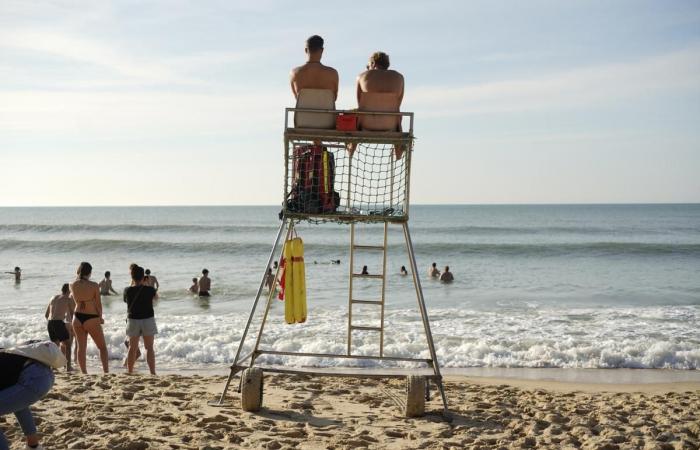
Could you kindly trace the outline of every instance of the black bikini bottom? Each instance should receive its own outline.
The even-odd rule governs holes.
[[[90,314],[75,312],[77,313],[74,313],[75,318],[78,319],[81,324],[84,324],[87,320],[95,318],[99,318],[99,315],[94,314]]]

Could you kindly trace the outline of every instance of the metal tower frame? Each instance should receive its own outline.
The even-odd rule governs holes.
[[[413,144],[413,113],[386,113],[372,112],[371,115],[399,115],[408,121],[408,132],[343,131],[289,128],[289,115],[296,112],[332,114],[369,114],[365,112],[351,111],[286,108],[284,141],[285,151],[285,176],[282,221],[273,244],[246,324],[224,388],[218,401],[209,404],[222,406],[231,383],[237,373],[256,366],[256,359],[263,355],[333,358],[395,362],[410,362],[424,364],[433,373],[424,377],[434,382],[440,393],[445,413],[449,412],[448,405],[436,352],[408,225],[410,173]],[[280,239],[285,235],[285,242],[292,235],[294,224],[303,221],[349,223],[351,228],[351,257],[349,278],[347,348],[346,354],[291,352],[261,349],[260,343],[275,292],[274,288],[268,293],[261,322],[257,330],[252,350],[242,357],[242,352],[251,329],[251,325],[258,309],[267,277],[267,270],[281,250]],[[290,150],[301,142],[320,142],[335,147],[364,143],[384,144],[404,147],[406,173],[403,197],[398,199],[398,213],[394,212],[388,215],[378,214],[367,214],[351,208],[352,202],[350,185],[352,177],[352,159],[350,159],[347,176],[348,189],[345,209],[331,214],[310,214],[287,211],[287,199],[290,189]],[[425,359],[385,355],[383,346],[384,330],[384,305],[386,283],[387,236],[389,224],[399,224],[402,228],[418,305],[429,351],[430,358]],[[353,298],[353,279],[364,276],[353,272],[355,250],[383,250],[382,275],[370,275],[365,277],[382,279],[381,300],[361,300]],[[385,373],[361,373],[362,370],[346,371],[335,367],[333,371],[309,370],[285,366],[259,366],[266,372],[275,373],[329,376],[345,376],[361,378],[404,378],[407,374]],[[375,331],[380,333],[379,355],[352,355],[352,330]],[[384,237],[382,246],[356,245],[355,240],[355,227],[356,223],[384,223]],[[352,304],[375,304],[381,307],[380,327],[353,326],[352,321]],[[391,176],[392,185],[390,206],[394,205],[394,165],[392,161]],[[278,268],[274,279],[278,279],[281,267]]]

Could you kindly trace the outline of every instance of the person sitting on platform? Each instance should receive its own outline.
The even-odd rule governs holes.
[[[291,70],[290,79],[292,92],[297,100],[296,107],[310,109],[335,109],[335,100],[337,99],[339,80],[338,72],[333,68],[322,64],[321,59],[324,48],[324,41],[322,37],[315,35],[308,38],[306,42],[305,52],[307,56],[307,62]],[[331,129],[335,128],[335,114],[301,112],[295,114],[294,121],[295,127],[308,128]]]
[[[389,70],[390,62],[389,57],[386,53],[378,51],[371,55],[367,69],[357,77],[357,98],[359,111],[394,112],[399,112],[404,93],[404,76],[396,70]],[[360,130],[377,131],[401,131],[401,115],[364,115],[360,114],[358,126]],[[404,150],[402,146],[395,146],[396,159],[400,159]]]

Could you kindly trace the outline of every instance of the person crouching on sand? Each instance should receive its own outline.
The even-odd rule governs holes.
[[[71,371],[71,348],[72,344],[70,324],[73,318],[74,310],[74,303],[70,296],[70,288],[68,282],[62,285],[62,293],[52,297],[46,309],[45,316],[48,321],[47,327],[50,340],[60,347],[67,360],[67,370]]]
[[[128,316],[126,333],[129,340],[129,350],[127,360],[127,372],[132,374],[137,356],[138,347],[141,336],[143,337],[144,346],[146,350],[146,359],[151,374],[156,375],[155,366],[154,337],[158,332],[154,315],[153,307],[156,291],[154,287],[143,284],[144,276],[144,269],[138,266],[132,269],[131,275],[134,285],[124,290],[124,300],[127,304]]]
[[[89,334],[98,349],[104,373],[109,373],[107,348],[102,327],[104,320],[102,316],[103,312],[98,284],[89,280],[93,267],[87,262],[82,262],[77,271],[78,279],[70,284],[70,291],[76,305],[73,323],[73,327],[78,346],[78,362],[81,372],[86,374],[86,359],[87,337]]]
[[[0,389],[0,417],[13,412],[19,424],[26,439],[26,449],[44,450],[44,448],[40,443],[35,422],[31,411],[30,406],[38,401],[50,391],[54,383],[54,374],[51,367],[41,361],[19,354],[5,352],[4,349],[0,349]],[[9,444],[0,428],[0,450],[9,450]],[[55,345],[50,342],[44,345]]]

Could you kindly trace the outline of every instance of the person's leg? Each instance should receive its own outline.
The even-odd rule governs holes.
[[[149,369],[152,375],[156,375],[155,366],[154,338],[154,336],[143,336],[144,346],[146,350],[146,357]]]
[[[129,336],[129,351],[127,357],[127,369],[128,373],[133,373],[134,366],[136,359],[136,353],[138,349],[139,341],[140,337],[137,335],[135,336]]]
[[[83,326],[78,319],[73,319],[73,328],[76,339],[77,351],[77,359],[80,369],[83,374],[87,374],[86,367],[86,354],[87,338],[87,334]]]
[[[109,373],[108,358],[108,354],[105,340],[102,327],[99,318],[95,318],[87,320],[84,325],[87,332],[93,340],[99,351],[104,374],[105,373]]]

